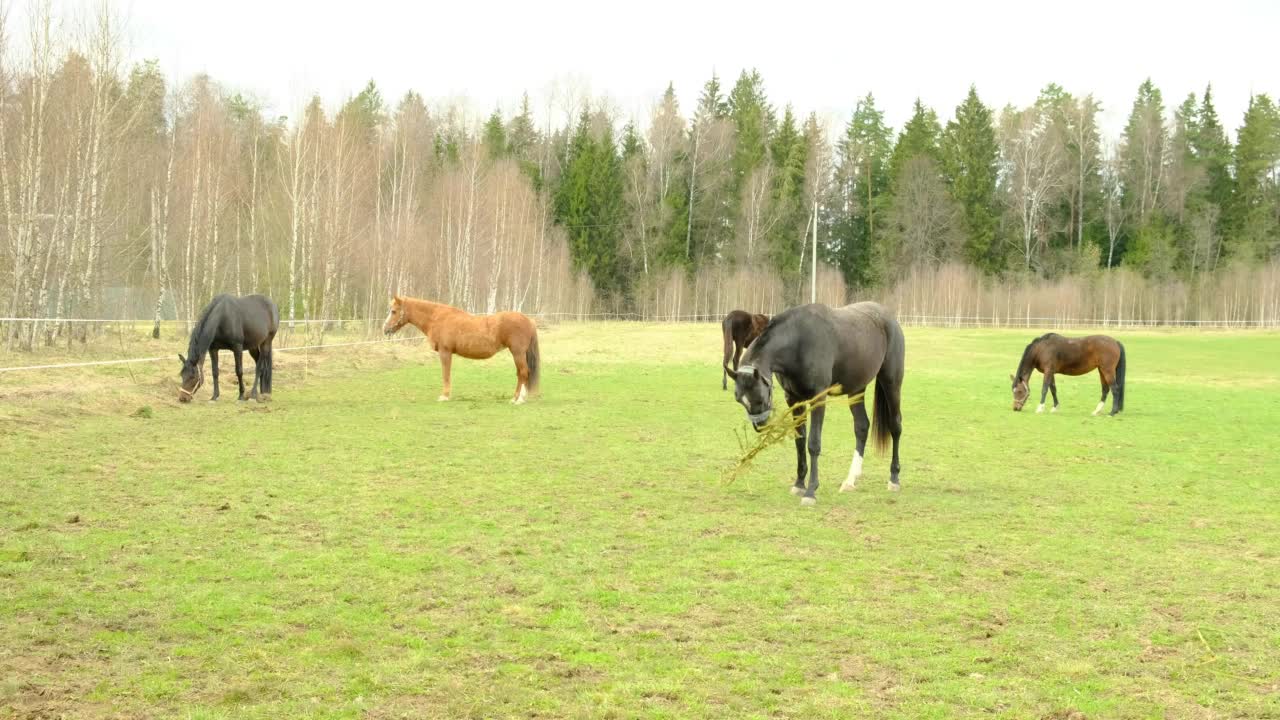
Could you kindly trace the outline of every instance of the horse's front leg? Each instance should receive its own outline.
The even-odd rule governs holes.
[[[856,448],[847,477],[840,487],[840,492],[855,489],[857,480],[862,474],[863,459],[870,426],[870,420],[863,402],[859,402],[851,407],[854,424]]]
[[[451,390],[451,358],[452,354],[450,350],[440,349],[439,353],[441,364],[443,384],[442,393],[437,400],[441,402],[450,400]]]
[[[797,462],[796,476],[791,491],[795,496],[804,494],[806,476],[808,472],[806,452],[806,428],[803,418],[803,410],[797,409],[792,411],[794,417],[801,420],[797,426],[795,442]],[[789,406],[794,406],[799,400],[788,393],[785,398]]]
[[[218,359],[218,350],[209,350],[210,357],[211,369],[213,377],[213,392],[209,402],[215,401],[220,397]]]
[[[822,429],[825,412],[825,407],[820,406],[811,410],[811,426],[808,438],[809,464],[809,470],[808,483],[804,495],[801,500],[802,505],[808,506],[816,504],[816,491],[819,486],[819,467],[818,460],[821,450]]]
[[[1052,370],[1045,370],[1043,378],[1041,396],[1039,405],[1036,411],[1038,414],[1044,412],[1046,398],[1053,383],[1054,374]]]
[[[238,347],[232,349],[234,360],[235,373],[237,380],[239,393],[237,399],[241,401],[245,400],[245,388],[243,378],[243,366],[242,362],[243,356],[243,350]]]

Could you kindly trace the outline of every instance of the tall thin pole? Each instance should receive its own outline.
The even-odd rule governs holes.
[[[818,204],[815,198],[813,209],[812,258],[811,297],[811,303],[817,303],[816,282],[818,258],[818,247],[817,243],[818,237]]]

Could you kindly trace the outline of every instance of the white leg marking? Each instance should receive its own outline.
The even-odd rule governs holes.
[[[1055,414],[1058,410],[1058,406],[1056,405],[1051,407],[1050,412]]]
[[[855,451],[846,480],[842,484],[839,491],[842,492],[855,489],[857,481],[862,474],[863,456]]]
[[[1036,411],[1037,414],[1043,413],[1045,408],[1045,403],[1040,403]]]
[[[794,485],[792,485],[791,489],[791,493],[797,496],[802,495],[806,491],[802,488]]]
[[[1103,402],[1099,402],[1095,410],[1092,415],[1096,416],[1100,414],[1103,410],[1105,405],[1105,401],[1101,401]]]
[[[516,398],[512,400],[512,404],[518,405],[526,403],[527,393],[527,386],[523,385],[520,385]]]
[[[443,395],[442,393],[437,399],[438,402],[442,402],[449,401],[449,398],[450,399],[448,395]]]
[[[807,497],[802,497],[801,502],[801,506],[812,506],[816,505],[816,498],[805,496]]]
[[[889,491],[896,492],[900,491],[900,485],[896,484],[891,481],[890,480],[887,484]]]

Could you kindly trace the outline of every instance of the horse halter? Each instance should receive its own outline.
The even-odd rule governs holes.
[[[198,391],[203,384],[204,379],[203,374],[203,364],[198,364],[196,365],[198,372],[198,379],[194,388],[190,390],[187,390],[183,387],[179,386],[178,391],[186,396],[193,399],[195,391]]]
[[[396,310],[392,311],[389,315],[389,320],[394,320],[396,330],[398,330],[406,324],[407,324],[406,311],[406,307],[405,303],[401,302]]]

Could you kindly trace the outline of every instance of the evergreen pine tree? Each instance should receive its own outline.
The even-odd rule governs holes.
[[[975,89],[972,85],[966,98],[957,108],[955,118],[948,123],[941,144],[942,168],[952,196],[963,209],[965,230],[965,251],[971,263],[988,272],[999,271],[1001,258],[996,241],[997,215],[996,200],[998,148],[991,110],[980,101]]]

